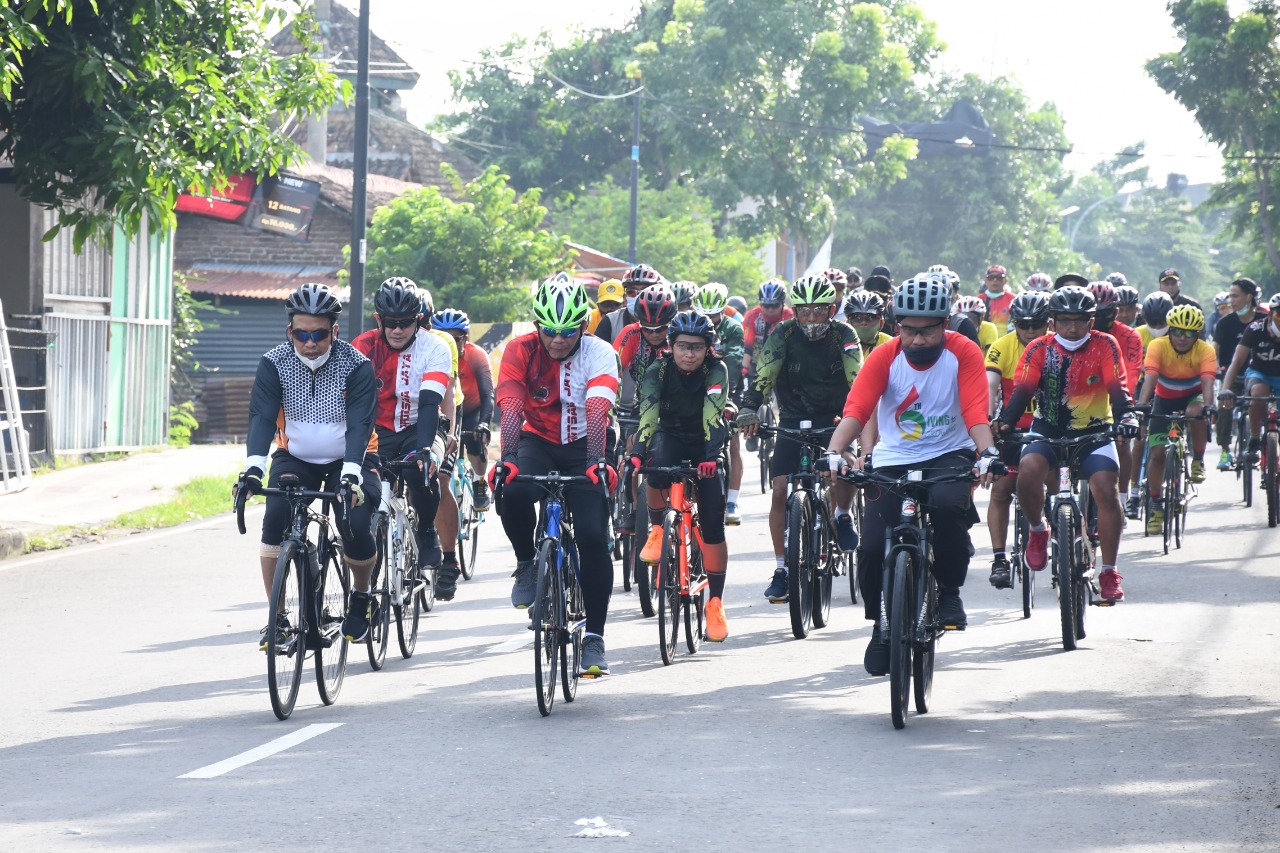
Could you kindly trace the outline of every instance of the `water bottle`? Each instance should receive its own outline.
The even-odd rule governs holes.
[[[320,577],[320,565],[318,552],[316,547],[312,542],[307,542],[307,557],[310,579],[314,581]]]

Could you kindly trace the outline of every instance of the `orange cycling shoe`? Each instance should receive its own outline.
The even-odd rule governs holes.
[[[727,638],[728,633],[722,600],[718,597],[713,597],[707,602],[705,610],[705,638],[711,642],[722,642]]]
[[[651,526],[648,537],[644,545],[640,554],[640,559],[645,562],[650,563],[655,563],[659,562],[661,555],[663,532],[661,528],[656,526]]]

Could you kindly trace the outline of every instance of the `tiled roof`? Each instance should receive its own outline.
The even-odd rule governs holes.
[[[348,213],[351,213],[354,173],[349,169],[307,161],[290,169],[292,173],[321,183],[321,197]],[[420,189],[421,185],[394,179],[383,175],[368,174],[366,184],[366,207],[367,217],[371,221],[374,212],[402,194],[415,189]]]
[[[606,278],[619,278],[632,266],[627,262],[584,245],[566,241],[565,245],[573,253],[575,266],[578,271],[597,275],[602,280]]]
[[[326,283],[342,303],[349,301],[349,286],[339,286],[332,270],[319,267],[309,267],[265,265],[228,264],[200,266],[191,269],[175,271],[185,277],[190,291],[194,294],[283,300],[301,285],[308,282]]]
[[[339,2],[332,3],[327,35],[328,51],[335,72],[342,76],[354,79],[358,54],[358,17]],[[376,34],[371,32],[369,60],[371,76],[379,88],[412,89],[419,78],[419,74]],[[299,45],[290,27],[286,27],[272,38],[273,47],[278,54],[290,54],[299,52]]]

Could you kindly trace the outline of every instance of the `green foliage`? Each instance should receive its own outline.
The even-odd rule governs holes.
[[[199,425],[194,413],[194,402],[188,401],[171,405],[169,411],[168,445],[175,447],[185,447],[190,445],[192,435]]]
[[[642,186],[638,198],[637,258],[657,269],[670,280],[719,281],[729,286],[731,292],[746,296],[754,293],[765,274],[756,243],[732,235],[717,239],[715,231],[715,216],[710,202],[688,186],[673,185],[662,191]],[[555,206],[552,218],[556,230],[571,240],[618,257],[628,257],[630,223],[630,189],[606,180],[588,189],[581,197],[561,202]]]
[[[943,77],[917,92],[903,103],[886,108],[896,120],[937,121],[959,100],[975,104],[994,131],[997,144],[986,156],[970,153],[915,159],[905,165],[905,179],[886,187],[870,189],[841,204],[832,256],[839,267],[858,265],[865,274],[872,265],[887,264],[901,280],[935,263],[946,263],[962,277],[962,286],[970,293],[990,263],[1006,265],[1015,284],[1036,270],[1061,273],[1078,265],[1060,229],[1058,192],[1067,179],[1061,163],[1062,151],[1068,147],[1061,118],[1051,104],[1034,109],[1019,88],[1004,78],[986,82],[970,74],[960,78]]]
[[[546,278],[565,263],[564,242],[542,227],[547,214],[536,188],[517,195],[498,168],[492,165],[470,183],[463,183],[455,171],[445,165],[441,168],[453,185],[456,202],[432,187],[404,194],[377,211],[368,232],[367,280],[374,283],[396,275],[407,276],[431,291],[437,308],[453,307],[467,312],[473,320],[482,322],[526,319],[529,302],[528,283]]]
[[[303,51],[279,58],[272,53],[267,29],[286,20],[287,10],[265,0],[120,0],[72,3],[68,0],[4,0],[0,5],[0,159],[12,159],[18,189],[26,199],[59,212],[59,228],[72,228],[77,248],[91,236],[106,238],[117,223],[132,237],[146,220],[152,228],[170,229],[177,223],[173,209],[177,196],[194,185],[204,191],[241,171],[275,172],[297,155],[297,147],[274,127],[273,117],[324,110],[347,90],[314,56],[313,21],[296,0],[292,24]]]

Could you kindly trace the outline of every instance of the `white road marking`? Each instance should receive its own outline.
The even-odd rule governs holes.
[[[328,724],[312,724],[286,735],[222,761],[203,767],[177,777],[181,779],[206,779],[220,776],[244,766],[283,751],[342,725],[342,723],[330,723]]]
[[[531,644],[533,640],[532,632],[525,630],[525,631],[509,640],[489,648],[486,653],[491,655],[504,654],[518,651]]]

